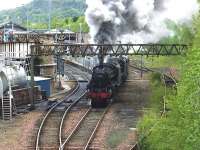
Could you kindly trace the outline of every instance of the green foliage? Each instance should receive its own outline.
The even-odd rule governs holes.
[[[151,90],[150,101],[150,105],[151,109],[152,109],[156,112],[160,113],[161,109],[163,105],[163,97],[165,93],[165,89],[161,82],[161,75],[157,73],[153,73],[151,76],[151,80],[150,85]]]
[[[199,128],[200,122],[200,58],[200,47],[199,43],[200,39],[200,22],[198,16],[194,21],[194,29],[196,30],[196,34],[193,41],[190,42],[190,39],[187,39],[188,43],[194,42],[193,48],[190,49],[187,54],[185,63],[183,64],[182,73],[182,78],[178,85],[177,91],[177,95],[166,98],[167,102],[167,107],[171,110],[167,112],[166,117],[162,118],[158,115],[156,116],[154,128],[152,128],[150,135],[143,139],[141,143],[142,143],[143,149],[148,150],[198,150],[200,146],[200,126]],[[150,115],[140,122],[139,126],[141,135],[149,129],[149,126],[147,126],[147,122],[149,118],[153,120],[155,117],[155,115]]]
[[[75,32],[80,32],[80,28],[81,26],[81,31],[84,32],[89,32],[89,28],[85,20],[85,17],[83,16],[79,16],[81,17],[76,17],[76,19],[74,19],[70,17],[64,19],[60,19],[56,17],[53,17],[51,21],[51,28],[54,29],[69,29]],[[38,23],[32,23],[28,26],[30,26],[30,28],[37,29],[46,29],[48,28],[48,24]]]
[[[47,26],[48,26],[49,11],[48,2],[50,0],[33,0],[32,2],[22,7],[19,7],[15,9],[9,10],[0,11],[0,22],[2,22],[6,21],[9,16],[11,18],[9,19],[20,24],[26,25],[26,24],[27,14],[28,16],[29,22],[31,22],[31,27],[33,23],[34,25],[32,26],[39,28],[39,26],[41,26],[41,24],[47,24],[42,26],[42,27]],[[51,0],[52,2],[51,11],[51,15],[53,19],[55,18],[59,20],[63,20],[64,18],[71,17],[75,19],[76,18],[78,19],[79,16],[83,16],[86,8],[85,0]],[[76,22],[76,21],[77,20],[73,21]],[[38,27],[36,25],[37,23]]]
[[[144,150],[148,149],[148,147],[150,144],[148,143],[152,141],[148,141],[148,138],[146,138],[151,132],[153,126],[154,128],[155,122],[157,122],[159,118],[158,117],[156,113],[154,111],[148,110],[146,114],[145,115],[142,120],[139,121],[138,126],[139,131],[140,135],[139,144],[140,144],[140,148],[143,150]]]
[[[73,18],[69,17],[65,19],[66,26],[71,29],[71,30],[75,32],[79,32],[80,31],[80,27],[81,27],[81,31],[84,32],[89,32],[89,27],[86,22],[85,20],[85,16],[81,16],[79,17]]]
[[[173,33],[174,34],[169,36],[171,37],[166,37],[160,40],[160,43],[172,44],[176,43],[177,44],[191,44],[192,40],[193,38],[194,40],[194,31],[192,27],[192,26],[187,27],[189,26],[185,24],[178,24],[169,20],[166,21],[166,22],[168,29],[170,29]]]
[[[48,25],[47,24],[39,23],[31,23],[33,24],[29,24],[29,27],[33,29],[47,29],[48,27]]]
[[[111,149],[115,149],[118,144],[119,146],[119,143],[123,142],[126,137],[128,132],[125,132],[121,130],[115,130],[117,131],[113,131],[109,136],[107,139],[107,142],[109,146]]]
[[[178,69],[181,69],[183,64],[185,60],[185,56],[161,56],[157,57],[148,57],[144,59],[146,60],[144,61],[149,62],[144,65],[151,68],[157,68],[174,67]]]

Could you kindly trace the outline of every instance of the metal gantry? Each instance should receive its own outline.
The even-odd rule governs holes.
[[[49,45],[37,44],[39,45],[35,45],[31,46],[32,55],[37,56],[63,55],[84,56],[108,55],[112,56],[127,55],[144,55],[149,56],[170,55],[181,55],[185,54],[188,48],[188,45],[182,44],[55,44]]]

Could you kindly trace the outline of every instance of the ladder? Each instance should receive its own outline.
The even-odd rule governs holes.
[[[9,88],[7,92],[5,93],[7,94],[1,94],[3,95],[1,101],[2,99],[1,105],[2,103],[2,116],[3,120],[12,120],[13,112],[16,112],[16,109],[15,104],[13,100],[12,89],[11,85],[11,81],[9,80],[8,79],[8,84]]]
[[[4,95],[2,99],[2,116],[3,120],[7,121],[5,120],[11,120],[12,118],[12,101],[11,96],[7,95]]]

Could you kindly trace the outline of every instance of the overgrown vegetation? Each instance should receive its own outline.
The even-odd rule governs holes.
[[[166,86],[164,84],[161,80],[161,74],[159,73],[153,73],[151,74],[150,75],[150,84],[151,94],[149,100],[149,107],[146,111],[146,114],[142,120],[138,123],[140,131],[140,143],[141,149],[149,149],[149,140],[148,142],[149,137],[147,135],[151,134],[151,131],[152,133],[155,126],[156,128],[156,125],[160,119],[161,115],[164,111],[164,100],[168,99],[169,98],[173,95],[175,95],[176,91],[173,87],[169,86],[164,87]],[[166,109],[168,109],[167,107]]]
[[[30,22],[39,23],[39,22],[44,23],[48,23],[49,11],[50,8],[51,16],[56,17],[60,19],[68,17],[72,17],[73,18],[75,17],[84,15],[84,14],[86,7],[85,0],[51,0],[51,6],[49,9],[49,0],[34,0],[28,4],[24,5],[24,6],[9,10],[4,10],[0,12],[0,22],[5,21],[8,17],[12,20],[16,22],[26,22],[26,15],[28,15]]]
[[[89,32],[89,28],[85,20],[85,17],[84,16],[80,16],[78,17],[74,17],[76,18],[69,17],[61,19],[57,18],[58,17],[53,17],[51,23],[51,28],[54,29],[68,29],[74,32]],[[30,23],[29,26],[30,28],[35,29],[48,29],[48,24],[40,23]]]
[[[26,27],[27,25],[27,18],[29,23],[29,25],[28,23],[29,28],[38,29],[48,29],[49,11],[51,14],[51,27],[55,29],[55,28],[60,29],[65,29],[69,28],[76,32],[79,31],[80,25],[81,24],[83,32],[88,32],[88,27],[85,21],[84,14],[86,7],[85,0],[51,0],[52,2],[50,12],[49,9],[49,0],[33,0],[30,4],[24,5],[24,6],[9,10],[5,10],[0,12],[0,21],[1,23],[7,21],[12,21],[22,25]]]
[[[145,66],[153,68],[173,67],[179,69],[183,68],[182,67],[182,65],[185,61],[185,56],[161,56],[157,57],[148,57],[144,58],[145,62],[148,62],[144,64],[146,65]]]
[[[113,131],[107,139],[107,142],[110,148],[112,149],[116,149],[116,148],[119,144],[120,143],[126,138],[127,134],[127,132],[125,132],[122,130],[116,130],[114,131]]]
[[[150,82],[151,80],[150,85],[151,92],[150,99],[150,109],[154,111],[155,112],[159,113],[163,110],[160,109],[163,107],[163,97],[165,94],[165,88],[161,82],[161,75],[157,73],[154,73],[149,76],[151,76],[150,79],[151,79]]]
[[[165,115],[165,116],[161,118],[160,114],[153,111],[147,113],[139,124],[139,128],[140,138],[141,139],[140,144],[142,145],[142,149],[147,150],[198,150],[200,146],[200,130],[199,126],[200,122],[200,43],[199,45],[200,37],[200,20],[199,16],[194,19],[194,23],[193,27],[195,35],[191,36],[190,34],[184,34],[182,30],[176,34],[182,35],[187,43],[193,43],[192,48],[188,51],[184,64],[183,62],[182,73],[182,78],[178,85],[176,95],[172,95],[166,98],[168,110]],[[144,138],[147,133],[151,133],[149,135]]]

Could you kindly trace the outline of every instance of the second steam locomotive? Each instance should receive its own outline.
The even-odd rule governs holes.
[[[93,107],[105,107],[111,100],[115,92],[117,87],[118,87],[127,79],[128,73],[128,60],[126,57],[122,56],[118,57],[107,57],[102,64],[95,66],[93,69],[92,77],[87,87],[88,89],[88,97],[91,101],[92,108]]]

